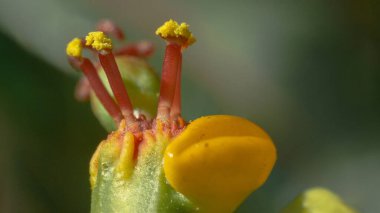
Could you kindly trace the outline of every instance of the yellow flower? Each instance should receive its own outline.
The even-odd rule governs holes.
[[[118,127],[107,139],[100,143],[90,163],[90,179],[92,191],[92,212],[209,212],[232,212],[254,191],[266,181],[276,161],[276,149],[269,135],[257,125],[243,118],[227,115],[204,116],[188,123],[181,116],[181,76],[182,56],[183,50],[196,41],[189,29],[189,25],[169,20],[156,30],[156,34],[165,39],[167,43],[163,65],[156,117],[148,120],[143,114],[135,114],[129,95],[125,89],[116,59],[112,51],[112,42],[104,32],[90,32],[86,38],[86,46],[96,51],[114,97],[113,99],[103,84],[95,67],[90,60],[75,51],[67,51],[73,65],[84,73],[96,95]],[[66,48],[71,50],[72,42]]]

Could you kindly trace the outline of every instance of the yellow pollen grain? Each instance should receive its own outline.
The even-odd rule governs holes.
[[[66,54],[69,56],[80,58],[82,55],[82,43],[81,39],[77,38],[73,38],[67,45],[66,50]]]
[[[189,30],[189,25],[185,23],[181,23],[174,31],[174,32],[177,36],[186,37],[184,38],[189,38],[191,36],[191,32]]]
[[[156,30],[156,35],[158,35],[162,37],[162,38],[175,37],[176,35],[175,31],[178,27],[179,26],[177,22],[171,19],[168,21],[167,21],[161,26]]]
[[[86,46],[90,46],[98,51],[103,50],[111,50],[112,48],[112,40],[108,37],[102,32],[100,31],[98,31],[94,32],[89,32],[85,39],[86,41]]]
[[[161,26],[156,30],[156,34],[164,39],[169,39],[169,40],[173,39],[181,42],[184,46],[188,46],[195,42],[195,38],[189,29],[189,25],[185,23],[178,24],[177,22],[171,19],[167,21]]]

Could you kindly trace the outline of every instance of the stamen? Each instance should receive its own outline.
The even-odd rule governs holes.
[[[97,24],[97,28],[96,29],[114,37],[119,40],[124,40],[125,38],[125,36],[122,30],[115,24],[110,20],[102,20]]]
[[[170,20],[166,22],[160,27],[156,30],[156,34],[168,41],[165,54],[162,75],[160,90],[160,94],[158,106],[157,118],[164,119],[162,120],[167,121],[170,115],[172,118],[181,114],[181,92],[180,94],[181,84],[180,85],[181,75],[182,50],[190,45],[196,41],[193,35],[189,30],[189,26],[185,23],[181,23],[180,25],[176,22],[170,19]]]
[[[79,66],[83,73],[84,73],[90,84],[92,89],[95,93],[101,103],[114,120],[117,125],[119,124],[122,119],[122,115],[120,109],[109,94],[99,78],[97,71],[92,63],[89,59],[85,58],[83,58]],[[73,60],[77,60],[79,59],[75,59]]]
[[[111,39],[106,36],[103,32],[90,32],[86,38],[86,46],[90,46],[98,51],[98,55],[100,63],[103,67],[112,90],[115,97],[120,107],[121,111],[123,115],[126,120],[128,126],[135,123],[136,120],[133,114],[133,108],[127,92],[124,85],[119,69],[116,63],[115,58],[112,52],[111,53],[112,47],[112,43]]]
[[[106,89],[99,78],[97,70],[89,59],[82,57],[83,42],[82,39],[75,38],[68,43],[66,50],[70,64],[83,72],[95,94],[106,110],[111,116],[114,120],[117,125],[119,124],[122,119],[122,114],[119,108],[112,98],[108,93]]]

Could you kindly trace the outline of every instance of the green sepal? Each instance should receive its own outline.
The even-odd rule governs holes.
[[[197,208],[185,197],[181,194],[177,192],[170,186],[165,177],[162,165],[162,160],[165,149],[170,140],[163,135],[158,134],[153,137],[149,137],[140,148],[138,159],[130,175],[126,176],[117,169],[118,163],[123,161],[113,156],[118,155],[117,147],[118,143],[104,145],[100,151],[98,165],[97,179],[92,191],[91,213],[103,213],[130,212],[134,213],[157,212],[163,213],[170,212],[194,212]]]

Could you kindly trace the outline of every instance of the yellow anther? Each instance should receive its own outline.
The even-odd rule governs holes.
[[[186,37],[184,38],[189,38],[191,36],[191,32],[189,30],[189,25],[185,23],[181,23],[174,31],[174,32],[177,36]]]
[[[111,50],[112,48],[112,40],[108,37],[102,32],[100,31],[95,31],[97,32],[92,32],[88,33],[88,34],[85,39],[86,39],[86,46],[90,46],[95,49],[99,51],[102,50]]]
[[[176,36],[175,31],[178,27],[179,26],[177,22],[171,19],[168,21],[167,21],[161,26],[156,30],[156,35],[158,35],[165,39],[166,38],[170,37],[174,37]]]
[[[186,47],[190,45],[195,42],[195,38],[189,29],[189,25],[185,23],[178,24],[177,22],[171,19],[170,20],[166,22],[156,30],[156,35],[158,35],[164,39],[181,43],[182,45]]]
[[[67,45],[66,50],[66,54],[69,56],[80,58],[82,55],[82,43],[81,39],[77,38],[73,38]]]

